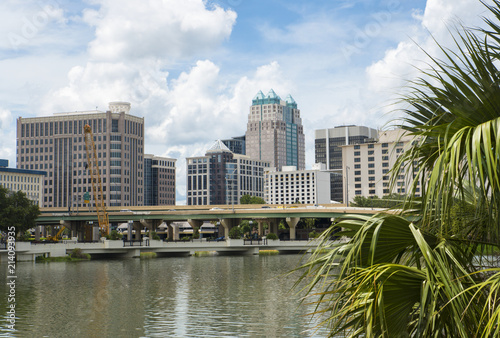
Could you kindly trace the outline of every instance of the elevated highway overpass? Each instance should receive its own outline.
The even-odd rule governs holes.
[[[223,228],[223,233],[227,237],[231,228],[238,225],[243,220],[251,220],[258,223],[259,234],[263,233],[263,222],[267,223],[271,232],[277,233],[279,221],[285,220],[290,229],[290,239],[295,239],[296,227],[299,220],[303,218],[328,218],[333,220],[346,214],[359,214],[372,215],[385,209],[347,207],[341,204],[305,205],[293,205],[233,205],[189,206],[151,206],[107,207],[110,223],[130,223],[128,234],[132,236],[132,229],[136,229],[135,234],[140,236],[140,230],[145,227],[154,232],[163,222],[168,226],[169,238],[176,238],[175,227],[172,226],[173,222],[188,222],[194,227],[200,227],[204,221],[214,221],[219,222]],[[38,226],[58,226],[63,225],[78,233],[78,238],[89,237],[89,227],[94,241],[97,231],[97,212],[86,209],[72,210],[65,208],[41,208],[41,214],[36,221]]]

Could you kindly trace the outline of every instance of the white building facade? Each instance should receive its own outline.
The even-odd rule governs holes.
[[[330,203],[330,172],[326,171],[326,166],[323,164],[315,164],[312,170],[298,170],[293,166],[284,166],[281,171],[270,171],[266,172],[265,181],[265,200],[267,204],[291,204],[295,203],[308,204],[325,204]]]
[[[380,132],[378,139],[367,143],[342,146],[343,170],[343,177],[347,183],[347,187],[344,191],[346,201],[352,201],[355,196],[374,197],[381,197],[393,193],[405,195],[408,191],[408,187],[414,176],[417,172],[419,168],[410,167],[410,172],[406,172],[404,167],[399,169],[395,186],[391,190],[390,183],[391,170],[396,162],[397,158],[403,154],[411,144],[413,137],[404,135],[404,131],[400,129]],[[420,196],[420,187],[417,187],[416,194]]]
[[[43,196],[44,178],[47,172],[36,170],[19,169],[13,168],[8,168],[8,160],[0,160],[0,185],[9,190],[15,192],[20,191],[26,194],[26,197],[32,201],[38,206],[42,206]]]

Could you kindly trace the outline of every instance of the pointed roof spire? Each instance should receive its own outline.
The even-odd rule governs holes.
[[[297,108],[297,104],[296,102],[290,94],[288,94],[285,100],[287,104],[287,106],[294,108]]]
[[[231,152],[231,151],[219,138],[207,151],[207,153],[212,153],[227,152]]]
[[[253,99],[254,100],[261,100],[265,98],[263,93],[260,89],[259,91],[255,96]]]
[[[267,95],[267,98],[272,99],[280,99],[280,97],[275,93],[273,89],[270,89],[270,90]]]

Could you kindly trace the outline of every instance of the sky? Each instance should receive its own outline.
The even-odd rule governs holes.
[[[199,0],[1,0],[0,5],[0,158],[8,159],[11,167],[15,167],[16,139],[16,118],[21,117],[49,116],[58,112],[93,110],[107,110],[109,101],[131,102],[131,114],[145,118],[145,153],[177,159],[177,204],[186,204],[186,157],[201,156],[215,141],[245,134],[251,100],[260,89],[266,94],[271,88],[284,99],[290,93],[300,108],[306,141],[306,169],[314,164],[314,130],[353,124],[383,129],[400,116],[395,103],[405,90],[405,84],[419,75],[418,68],[426,65],[424,50],[433,55],[440,55],[434,40],[453,49],[450,31],[461,25],[468,27],[483,26],[482,18],[490,13],[477,0]]]

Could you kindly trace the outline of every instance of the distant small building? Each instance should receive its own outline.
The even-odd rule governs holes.
[[[291,204],[299,202],[303,204],[325,204],[330,203],[330,172],[326,171],[326,166],[323,164],[315,164],[311,170],[297,170],[295,166],[287,166],[283,167],[282,171],[270,171],[266,172],[265,181],[265,201],[269,204]]]
[[[144,206],[171,205],[175,205],[176,197],[176,159],[157,156],[149,154],[144,154]]]
[[[252,159],[246,155],[234,154],[222,141],[218,140],[206,153],[204,156],[186,158],[187,168],[187,205],[202,205],[239,204],[240,197],[246,194],[263,198],[264,196],[264,171],[269,169],[269,162]]]
[[[44,178],[46,175],[46,171],[24,169],[8,168],[8,160],[0,159],[0,185],[14,192],[21,191],[26,194],[27,198],[33,201],[37,205],[42,206],[44,193]]]

